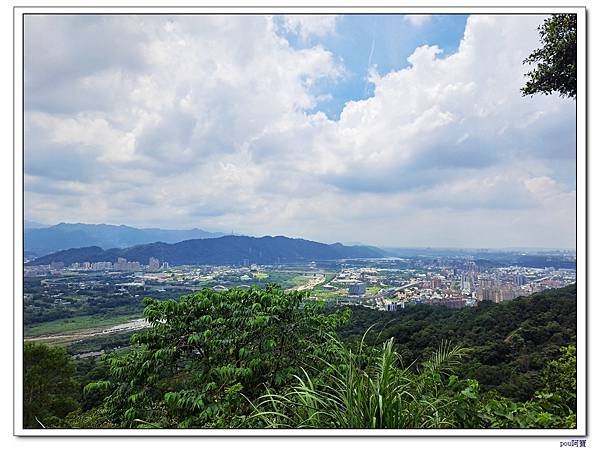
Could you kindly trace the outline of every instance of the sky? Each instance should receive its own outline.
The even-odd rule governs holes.
[[[67,222],[124,224],[141,227],[192,228],[255,235],[283,235],[327,242],[357,242],[382,246],[575,248],[575,101],[554,95],[520,96],[528,69],[522,62],[540,44],[537,29],[544,16],[489,15],[151,16],[29,16],[25,19],[25,162],[25,219],[48,224]]]

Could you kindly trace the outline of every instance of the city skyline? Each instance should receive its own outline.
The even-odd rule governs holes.
[[[181,229],[194,227],[253,235],[283,235],[325,242],[361,242],[380,246],[486,248],[528,247],[575,248],[575,101],[555,96],[520,97],[527,67],[521,61],[539,45],[537,28],[544,16],[495,16],[361,15],[357,16],[120,16],[28,16],[25,21],[25,219],[48,223],[71,222],[128,224],[132,226]],[[100,32],[107,40],[95,41]]]

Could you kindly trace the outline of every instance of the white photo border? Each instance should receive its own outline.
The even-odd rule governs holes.
[[[196,7],[122,6],[115,7],[101,6],[53,6],[37,7],[15,6],[13,10],[13,120],[13,159],[14,163],[13,230],[14,238],[13,259],[13,394],[13,434],[17,436],[370,436],[475,437],[583,437],[588,435],[587,335],[588,292],[587,275],[588,254],[587,249],[587,169],[587,51],[586,7],[498,7],[484,6],[449,7],[379,6],[334,6],[200,6]],[[345,429],[283,430],[273,429],[23,429],[23,264],[24,164],[24,114],[23,17],[28,14],[138,14],[182,15],[187,14],[251,14],[255,15],[290,14],[507,14],[521,15],[571,13],[577,14],[577,49],[578,69],[576,111],[577,122],[576,191],[577,315],[577,425],[575,429],[414,429],[389,430]]]

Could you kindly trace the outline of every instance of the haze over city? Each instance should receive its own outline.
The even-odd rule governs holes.
[[[401,16],[294,16],[27,16],[25,20],[25,218],[42,223],[75,222],[125,224],[138,227],[193,228],[256,235],[283,235],[325,242],[359,242],[383,246],[575,248],[575,101],[555,95],[523,97],[520,91],[529,67],[522,62],[539,44],[538,27],[544,16]]]

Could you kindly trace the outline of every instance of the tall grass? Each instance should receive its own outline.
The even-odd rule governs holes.
[[[282,394],[269,393],[259,398],[254,406],[255,410],[254,418],[259,419],[265,427],[278,428],[283,427],[306,428],[438,428],[455,426],[453,405],[455,398],[448,390],[444,378],[452,372],[464,352],[461,347],[452,347],[445,341],[430,358],[417,369],[402,366],[399,356],[395,351],[393,339],[388,340],[379,348],[374,349],[364,345],[364,336],[355,352],[335,340],[340,358],[335,364],[324,361],[326,370],[317,376],[311,375],[304,371],[290,390]]]

